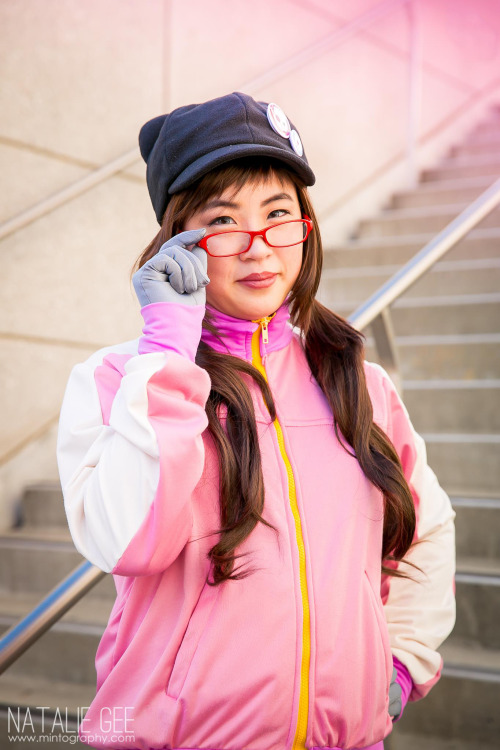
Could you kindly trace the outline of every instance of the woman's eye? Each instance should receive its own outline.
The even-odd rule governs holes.
[[[210,222],[209,226],[216,225],[222,225],[227,224],[234,223],[234,221],[231,217],[227,216],[220,216]]]
[[[288,215],[291,213],[287,210],[283,209],[276,209],[270,213],[268,218],[272,219],[275,218],[280,218],[284,216]]]

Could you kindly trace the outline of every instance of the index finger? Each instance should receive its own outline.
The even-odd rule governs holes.
[[[190,230],[184,231],[176,235],[161,246],[160,250],[166,247],[179,246],[186,248],[187,245],[195,245],[205,234],[207,229],[203,228],[202,229]]]

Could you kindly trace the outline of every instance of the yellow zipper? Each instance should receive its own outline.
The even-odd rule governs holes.
[[[295,522],[296,539],[298,548],[300,582],[303,610],[303,629],[300,689],[297,726],[292,750],[305,750],[308,718],[309,688],[310,638],[310,616],[307,585],[305,553],[302,533],[300,516],[297,504],[295,484],[292,467],[286,453],[282,429],[277,417],[274,422],[281,454],[287,470],[290,503]],[[252,363],[261,373],[267,381],[267,376],[260,353],[260,346],[259,339],[261,330],[264,343],[268,343],[268,323],[274,315],[251,321],[258,323],[260,327],[255,331],[252,337]]]

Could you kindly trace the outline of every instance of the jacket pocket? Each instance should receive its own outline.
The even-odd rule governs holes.
[[[315,671],[315,693],[311,723],[311,744],[318,747],[367,748],[381,741],[391,731],[392,721],[388,712],[392,655],[389,646],[389,634],[382,607],[382,601],[363,566],[353,574],[350,587],[339,588],[337,599],[332,604],[328,598],[321,617],[317,618],[320,636],[317,646],[317,655]]]
[[[221,590],[221,586],[214,587],[205,583],[203,587],[195,607],[190,617],[183,637],[176,655],[166,690],[167,695],[177,699],[181,692],[192,662],[209,621],[212,612]]]
[[[385,662],[386,682],[386,686],[385,694],[388,700],[393,665],[387,624],[383,610],[382,598],[374,592],[370,579],[366,570],[364,570],[364,575],[366,587],[374,612],[378,627],[383,648],[383,654]]]

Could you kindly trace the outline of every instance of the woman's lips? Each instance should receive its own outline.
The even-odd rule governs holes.
[[[263,288],[271,286],[274,282],[276,278],[277,274],[253,274],[245,278],[238,280],[239,283],[243,283],[247,286],[254,288]]]

